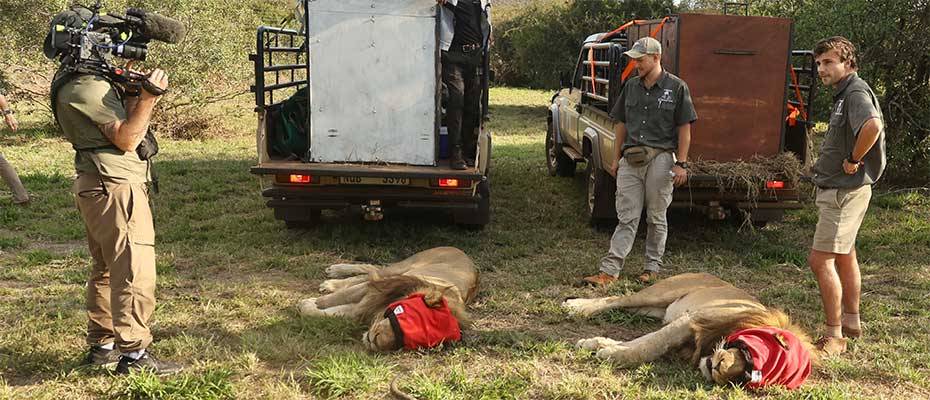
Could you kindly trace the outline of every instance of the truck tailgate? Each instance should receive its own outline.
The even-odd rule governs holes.
[[[254,166],[250,169],[251,173],[259,175],[297,174],[306,175],[337,176],[393,177],[400,178],[454,178],[476,180],[481,180],[482,174],[475,168],[460,170],[451,169],[447,160],[443,160],[436,166],[418,166],[390,164],[386,165],[370,164],[327,163],[279,162],[269,162]]]

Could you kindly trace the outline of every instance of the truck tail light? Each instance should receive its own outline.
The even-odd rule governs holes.
[[[765,185],[767,189],[773,190],[776,189],[784,189],[785,187],[785,182],[783,181],[774,180],[772,181],[766,181]]]
[[[302,184],[309,184],[316,183],[312,175],[290,174],[288,175],[277,175],[275,180],[279,183]]]
[[[455,178],[439,178],[437,179],[432,179],[430,182],[430,186],[432,187],[444,189],[461,189],[470,188],[473,182],[469,179]]]
[[[460,187],[461,182],[462,183],[459,179],[451,178],[443,178],[438,180],[438,183],[439,187],[456,188]]]

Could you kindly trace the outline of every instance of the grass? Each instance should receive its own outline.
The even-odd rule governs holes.
[[[876,192],[858,240],[863,277],[863,306],[866,334],[843,357],[826,361],[800,390],[755,393],[706,385],[694,369],[673,360],[662,360],[633,369],[620,369],[572,346],[577,339],[598,335],[627,340],[657,328],[661,322],[617,311],[591,319],[570,318],[558,306],[565,297],[617,294],[642,288],[628,280],[603,290],[571,287],[579,277],[592,272],[608,245],[609,234],[590,229],[584,219],[584,183],[580,171],[574,179],[547,176],[543,156],[546,104],[552,93],[515,89],[494,89],[491,95],[494,138],[492,223],[481,233],[451,227],[451,217],[437,212],[389,212],[381,223],[365,223],[358,214],[325,212],[323,225],[313,230],[287,230],[264,205],[259,179],[247,173],[256,156],[247,113],[235,111],[228,137],[187,142],[164,139],[157,163],[162,192],[154,196],[159,278],[158,307],[152,322],[158,356],[186,364],[187,371],[170,379],[145,376],[116,377],[106,371],[77,368],[84,349],[83,281],[89,267],[83,226],[70,193],[72,150],[33,115],[21,133],[0,132],[0,146],[36,200],[26,208],[13,206],[5,187],[0,187],[0,399],[189,398],[299,399],[314,398],[386,399],[394,377],[401,389],[424,399],[747,399],[930,398],[930,196],[925,192]],[[440,244],[460,247],[475,259],[482,273],[481,293],[472,307],[477,325],[462,344],[440,351],[378,355],[366,353],[359,339],[365,328],[338,318],[299,318],[294,305],[302,298],[314,296],[326,266],[342,261],[390,262]],[[673,212],[664,274],[698,271],[711,272],[749,290],[766,303],[783,308],[812,333],[823,323],[817,287],[805,261],[817,216],[812,204],[765,228],[741,233],[736,224],[707,221]],[[624,272],[634,274],[643,263],[641,234]]]

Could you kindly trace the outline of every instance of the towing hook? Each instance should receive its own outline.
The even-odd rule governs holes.
[[[379,201],[370,201],[368,205],[362,205],[362,209],[365,221],[380,221],[384,219],[383,210]]]

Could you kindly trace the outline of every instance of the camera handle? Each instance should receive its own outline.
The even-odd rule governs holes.
[[[114,74],[123,78],[125,82],[133,84],[140,84],[143,89],[155,96],[161,96],[168,93],[168,89],[162,89],[152,84],[148,79],[148,75],[142,74],[129,70],[121,68],[114,68]]]

